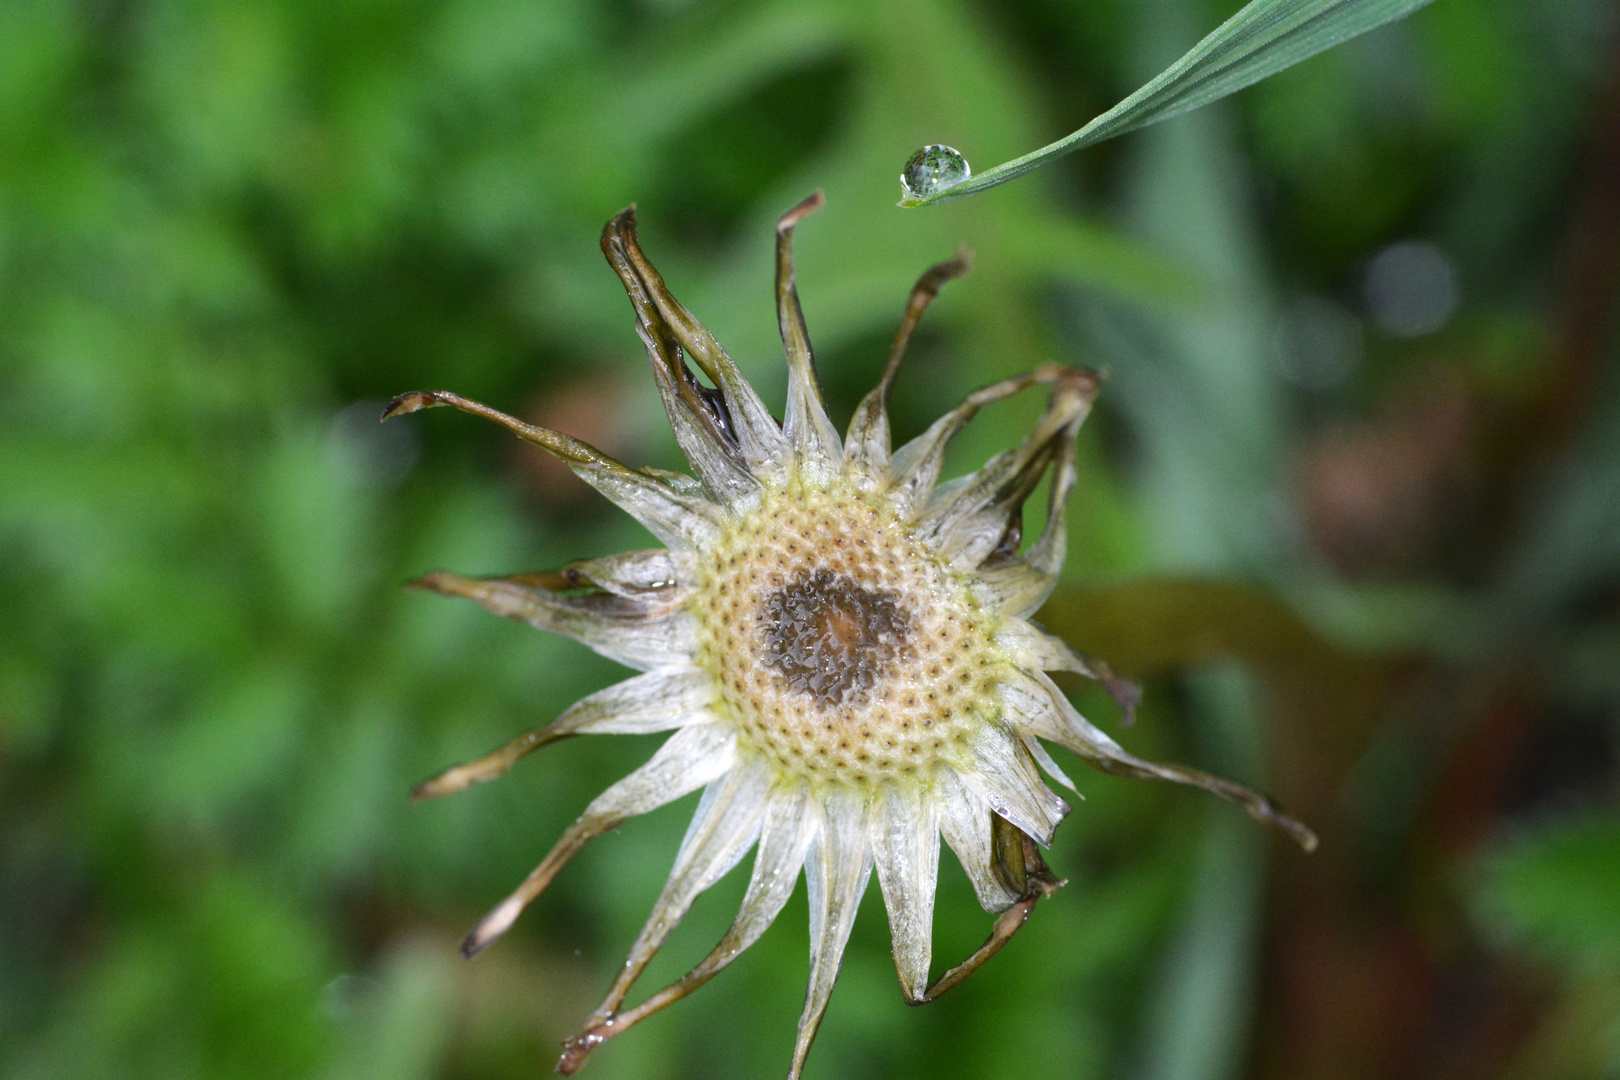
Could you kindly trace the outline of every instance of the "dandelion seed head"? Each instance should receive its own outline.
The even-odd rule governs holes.
[[[626,289],[672,428],[696,475],[632,468],[579,441],[444,391],[405,393],[388,405],[384,418],[445,404],[493,420],[560,459],[669,546],[589,560],[551,571],[481,579],[434,571],[416,585],[475,600],[491,612],[572,637],[642,673],[581,700],[550,724],[416,787],[416,798],[436,798],[497,777],[538,746],[580,734],[673,732],[648,762],[594,798],[533,872],[466,937],[468,957],[495,942],[584,845],[628,819],[704,789],[664,890],[602,1003],[566,1047],[557,1070],[571,1075],[595,1048],[715,977],[777,917],[802,870],[812,911],[809,985],[788,1076],[797,1080],[830,997],[862,892],[875,871],[888,915],[897,973],[905,1000],[920,1005],[955,985],[997,951],[1038,901],[1062,885],[1038,854],[1070,808],[1040,777],[1074,786],[1041,743],[1054,742],[1107,772],[1199,785],[1313,846],[1315,837],[1252,791],[1204,773],[1136,758],[1082,716],[1045,672],[1072,671],[1100,680],[1128,716],[1140,689],[1028,621],[1056,584],[1065,553],[1064,507],[1075,482],[1075,437],[1100,386],[1094,373],[1050,364],[981,389],[898,451],[890,445],[887,396],[913,327],[944,282],[967,271],[967,254],[931,268],[916,282],[886,370],[841,437],[826,414],[794,280],[791,232],[822,201],[815,195],[777,223],[776,303],[789,370],[787,404],[779,421],[716,342],[670,292],[639,246],[633,207],[608,222],[601,246]],[[753,869],[736,923],[710,954],[676,983],[627,1008],[632,986],[696,898],[753,849]],[[952,849],[986,910],[1003,913],[987,945],[931,983],[933,901],[941,840]],[[1022,441],[969,475],[939,484],[946,447],[983,406],[1033,388],[1049,394],[1046,412]],[[1026,543],[1023,503],[1050,476],[1045,527]]]
[[[993,640],[994,621],[975,609],[969,591],[914,538],[884,498],[843,485],[837,490],[776,492],[731,527],[709,558],[694,610],[703,629],[698,664],[714,674],[725,708],[747,740],[785,773],[818,783],[867,787],[886,782],[926,786],[937,764],[957,753],[979,717],[996,714],[989,678],[971,674],[1001,659]]]

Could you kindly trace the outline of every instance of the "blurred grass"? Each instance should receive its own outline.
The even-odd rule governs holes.
[[[1520,1075],[1609,1075],[1614,973],[1568,962],[1611,930],[1574,898],[1609,869],[1609,855],[1521,825],[1577,811],[1600,833],[1615,821],[1620,569],[1612,243],[1580,253],[1614,221],[1614,4],[1600,0],[1446,3],[1176,124],[926,215],[895,210],[898,169],[915,145],[943,140],[988,163],[1073,129],[1235,4],[676,1],[347,3],[14,1],[0,6],[0,1076],[518,1076],[541,1070],[608,980],[659,888],[691,801],[630,824],[584,855],[499,948],[467,965],[453,953],[459,934],[522,875],[591,796],[648,754],[644,739],[564,743],[501,782],[441,804],[408,806],[410,783],[546,720],[617,673],[584,649],[397,586],[427,569],[502,573],[646,544],[646,537],[476,424],[444,415],[382,429],[369,418],[393,392],[439,385],[537,416],[633,460],[676,465],[620,291],[595,246],[602,221],[638,201],[649,254],[772,401],[784,384],[770,300],[770,222],[814,187],[830,205],[799,231],[800,287],[836,417],[870,385],[915,274],[967,242],[978,263],[932,310],[895,397],[903,437],[976,385],[1055,357],[1113,369],[1083,446],[1066,590],[1045,616],[1071,639],[1150,681],[1133,751],[1230,769],[1276,790],[1324,834],[1321,856],[1258,858],[1265,839],[1192,795],[1091,775],[1050,861],[1071,883],[989,967],[926,1011],[900,1005],[875,890],[868,898],[810,1076],[1000,1076],[1034,1061],[1054,1077]],[[802,899],[767,937],[710,988],[597,1054],[596,1077],[760,1076],[784,1069],[805,970]],[[1461,281],[1461,305],[1440,331],[1412,340],[1383,331],[1360,286],[1374,254],[1411,237],[1438,243]],[[1302,386],[1277,361],[1278,323],[1302,296],[1336,303],[1358,329],[1356,361],[1338,383]],[[947,857],[936,931],[942,959],[976,948],[989,924]],[[730,879],[700,906],[649,980],[674,977],[721,933],[742,886]],[[963,468],[1017,437],[1035,404],[990,412],[953,458]],[[1402,410],[1413,399],[1464,411],[1460,450]],[[1205,1057],[1173,1045],[1180,1024],[1212,1041]],[[1483,877],[1469,870],[1500,834],[1505,853]],[[1202,1003],[1201,1027],[1163,1001]],[[1416,1002],[1390,1024],[1382,1001]]]

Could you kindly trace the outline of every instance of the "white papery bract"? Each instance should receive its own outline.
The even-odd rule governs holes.
[[[555,455],[668,546],[573,564],[559,571],[480,580],[437,571],[417,584],[579,641],[642,673],[580,701],[551,724],[419,786],[417,797],[438,797],[499,776],[534,748],[574,734],[674,732],[647,763],[596,797],[524,882],[468,935],[463,951],[472,956],[499,937],[580,848],[602,832],[701,788],[703,793],[664,890],[605,999],[567,1046],[558,1070],[571,1074],[597,1045],[697,988],[754,942],[782,910],[802,870],[810,902],[810,980],[789,1075],[797,1078],[832,991],[858,905],[874,868],[885,900],[902,994],[917,1005],[949,989],[1000,948],[1038,900],[1060,886],[1037,854],[1070,808],[1041,779],[1040,770],[1072,788],[1041,742],[1055,742],[1107,772],[1194,784],[1235,802],[1311,847],[1315,838],[1257,794],[1221,778],[1135,758],[1082,717],[1046,673],[1071,670],[1100,680],[1129,714],[1137,688],[1027,621],[1052,590],[1065,555],[1064,507],[1073,485],[1075,436],[1099,388],[1091,372],[1052,365],[981,389],[910,442],[891,452],[887,396],[914,326],[944,281],[967,270],[966,254],[930,269],[917,283],[883,375],[841,439],[824,408],[792,273],[791,231],[821,200],[817,194],[782,217],[777,230],[777,308],[790,373],[784,421],[779,424],[715,340],[670,293],[639,247],[633,207],[607,224],[601,246],[628,292],[665,409],[695,476],[629,468],[586,444],[443,391],[402,394],[383,417],[446,404],[492,419]],[[630,1009],[623,1005],[634,982],[697,897],[753,851],[753,869],[736,923],[710,954],[683,978]],[[985,909],[1002,913],[986,946],[930,984],[932,917],[941,835],[964,867]],[[1034,387],[1048,391],[1048,409],[1025,440],[969,475],[939,484],[945,448],[981,407]],[[1023,544],[1023,503],[1049,475],[1048,509],[1041,535]]]

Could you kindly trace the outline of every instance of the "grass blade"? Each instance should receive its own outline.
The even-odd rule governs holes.
[[[1426,5],[1431,0],[1253,0],[1164,71],[1120,103],[1065,138],[927,197],[903,199],[901,206],[925,206],[960,199],[1014,179],[1061,156],[1124,133],[1208,104],[1361,34],[1402,17]]]

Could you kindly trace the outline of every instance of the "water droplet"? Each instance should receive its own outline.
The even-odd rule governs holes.
[[[971,175],[971,169],[966,159],[952,147],[937,144],[922,147],[908,161],[901,176],[904,200],[908,202],[934,196],[967,180]]]

